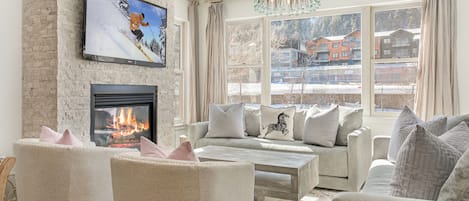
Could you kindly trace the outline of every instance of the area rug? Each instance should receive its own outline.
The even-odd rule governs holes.
[[[301,201],[331,201],[335,194],[336,194],[342,191],[338,191],[326,189],[316,188],[311,191],[311,192],[301,199]],[[267,197],[266,199],[265,197],[265,201],[287,201],[281,199],[271,198]]]

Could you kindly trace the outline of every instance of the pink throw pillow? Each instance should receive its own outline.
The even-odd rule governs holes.
[[[141,137],[141,146],[140,148],[141,152],[141,156],[146,157],[151,157],[167,159],[169,159],[191,161],[199,162],[198,158],[195,154],[191,145],[190,142],[185,142],[183,143],[177,148],[170,153],[169,152],[165,150],[165,148],[160,146],[156,144],[144,137]]]
[[[140,146],[141,156],[148,157],[163,158],[167,158],[167,157],[169,154],[170,153],[163,148],[157,145],[151,141],[146,138],[142,136],[141,138],[140,136]]]
[[[83,146],[83,143],[76,137],[69,131],[71,130],[66,129],[63,134],[59,140],[57,140],[56,144],[70,145],[77,146]]]
[[[39,141],[41,142],[56,143],[62,136],[62,135],[53,130],[48,127],[44,126],[41,126],[41,131]]]
[[[196,156],[190,143],[190,142],[187,141],[183,143],[170,154],[167,158],[170,159],[180,160],[193,161],[199,162],[199,160],[197,156]]]

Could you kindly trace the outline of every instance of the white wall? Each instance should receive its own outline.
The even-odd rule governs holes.
[[[466,8],[469,8],[469,0],[457,0],[457,30],[458,28],[457,34],[458,38],[457,39],[457,63],[458,69],[457,67],[459,78],[458,76],[459,81],[460,101],[460,111],[462,114],[469,113],[469,90],[465,87],[469,86],[469,78],[468,80],[469,72],[469,59],[466,58],[467,48],[469,45],[469,38],[467,37],[469,34],[469,24],[465,20],[469,19],[469,13]]]
[[[12,147],[14,142],[21,137],[22,123],[22,92],[22,45],[21,41],[22,33],[22,0],[14,0],[0,6],[0,36],[0,90],[1,94],[0,103],[0,131],[0,155],[12,155],[13,153]]]
[[[174,3],[175,13],[175,17],[184,20],[188,20],[188,11],[189,1],[187,0],[175,0]]]

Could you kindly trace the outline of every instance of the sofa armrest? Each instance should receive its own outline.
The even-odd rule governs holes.
[[[366,179],[371,162],[371,129],[367,127],[363,127],[355,131],[348,135],[348,173],[349,191],[359,191]]]
[[[193,144],[191,145],[195,146],[197,141],[205,136],[208,131],[208,122],[199,122],[191,124],[188,127],[188,133],[189,141]]]
[[[425,200],[408,198],[396,197],[381,195],[370,194],[362,193],[346,192],[336,194],[332,200],[333,201],[382,201],[423,201]]]
[[[372,158],[373,160],[380,159],[387,159],[388,149],[390,140],[390,136],[377,136],[373,137],[373,147]]]

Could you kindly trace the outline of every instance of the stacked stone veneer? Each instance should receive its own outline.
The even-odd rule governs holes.
[[[74,134],[81,137],[85,140],[89,140],[90,134],[90,84],[120,84],[143,85],[154,85],[158,86],[157,134],[159,143],[170,146],[174,145],[174,138],[173,120],[176,112],[175,107],[176,98],[174,94],[176,78],[172,61],[173,42],[171,38],[173,31],[172,27],[174,15],[172,1],[161,1],[149,0],[153,3],[168,8],[167,53],[167,68],[154,68],[132,65],[96,62],[83,59],[82,52],[84,36],[84,12],[85,0],[24,0],[23,25],[23,131],[23,137],[38,137],[40,126],[45,125],[61,131],[67,128],[71,129]]]

